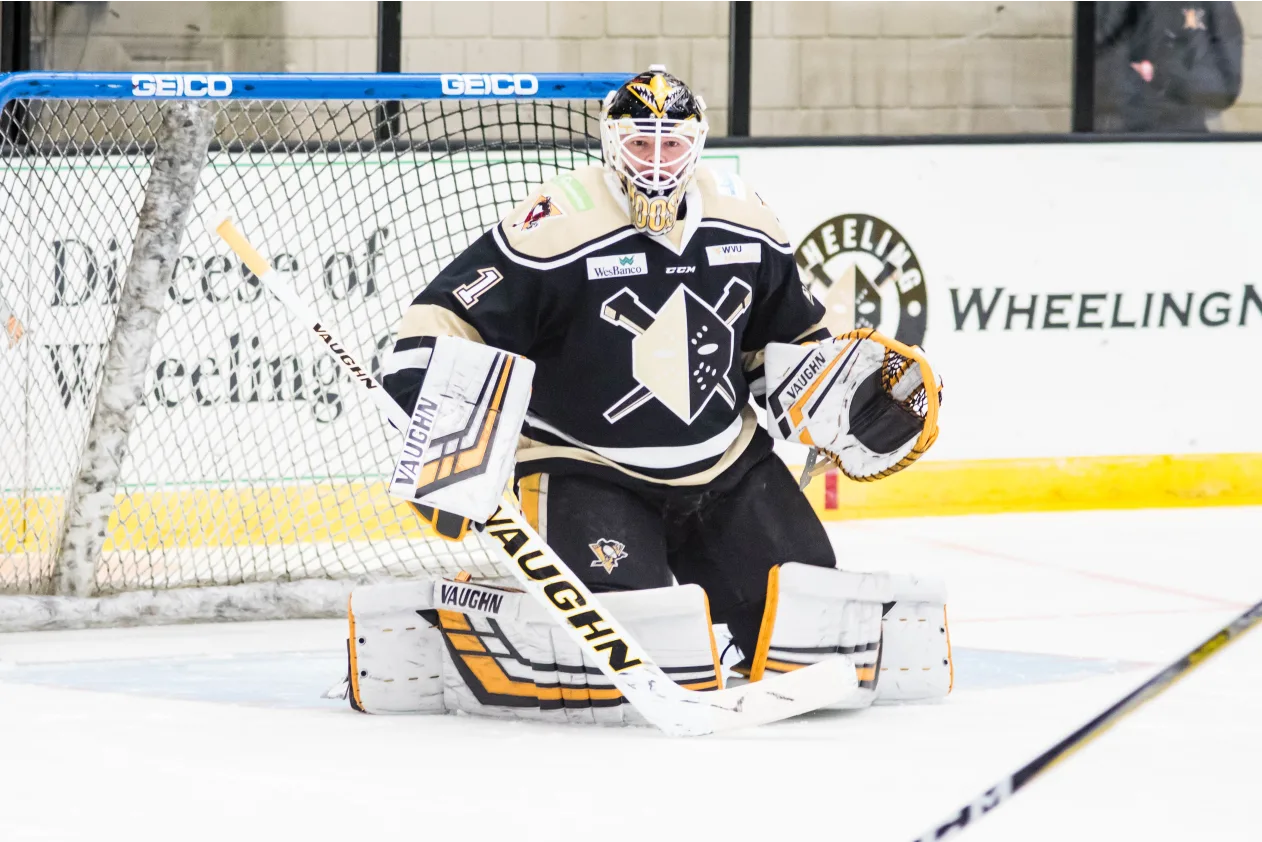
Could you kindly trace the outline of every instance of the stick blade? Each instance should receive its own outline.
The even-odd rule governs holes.
[[[738,694],[731,697],[732,701],[724,700],[714,719],[715,732],[771,723],[816,710],[845,700],[858,690],[858,680],[854,666],[846,657],[835,657],[792,672],[719,692],[723,694]]]
[[[652,718],[655,725],[673,736],[699,736],[771,723],[816,710],[845,700],[858,690],[858,680],[853,666],[847,658],[837,657],[776,677],[719,691],[702,692],[685,690],[671,683],[670,699],[662,699],[663,705],[655,705]]]

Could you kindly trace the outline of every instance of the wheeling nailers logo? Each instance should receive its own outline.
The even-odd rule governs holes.
[[[565,216],[564,212],[549,195],[540,195],[535,200],[521,221],[513,223],[512,227],[525,231],[535,230],[544,221],[551,218]]]
[[[816,296],[827,307],[826,324],[836,333],[861,328],[872,328],[907,345],[922,345],[927,321],[927,296],[921,267],[915,254],[899,231],[887,222],[871,215],[855,213],[836,216],[813,229],[796,249],[795,256],[806,290]]]

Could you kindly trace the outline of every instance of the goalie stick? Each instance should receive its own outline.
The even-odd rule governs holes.
[[[998,807],[1038,776],[1106,731],[1120,720],[1163,692],[1202,663],[1262,622],[1262,601],[1222,627],[1218,632],[1178,659],[1106,710],[1016,771],[1000,781],[934,828],[917,838],[914,842],[936,842],[961,831]]]
[[[844,657],[832,658],[778,677],[723,690],[696,691],[683,688],[670,679],[527,522],[510,491],[505,491],[499,507],[486,524],[487,542],[503,554],[511,572],[524,589],[541,603],[556,623],[590,657],[645,719],[668,734],[682,736],[700,735],[777,721],[837,702],[858,690],[854,666]],[[333,335],[327,324],[318,318],[226,217],[217,217],[210,226],[297,320],[319,338],[319,343],[364,390],[401,434],[409,427],[409,416]],[[574,596],[558,600],[550,595],[569,590]]]

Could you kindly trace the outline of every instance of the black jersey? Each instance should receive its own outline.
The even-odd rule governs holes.
[[[518,453],[518,472],[596,472],[616,480],[706,486],[742,459],[770,449],[770,438],[758,425],[749,396],[762,400],[762,352],[768,342],[796,342],[825,338],[824,308],[801,284],[791,248],[772,211],[736,177],[700,167],[683,203],[683,217],[668,236],[639,234],[630,224],[626,199],[601,167],[592,166],[551,179],[446,267],[417,297],[400,322],[395,349],[386,366],[385,386],[409,411],[415,401],[428,355],[420,352],[421,336],[456,335],[526,356],[537,364],[532,397]]]

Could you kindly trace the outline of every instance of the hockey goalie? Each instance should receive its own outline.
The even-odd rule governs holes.
[[[723,669],[713,624],[727,627],[737,680],[754,682],[840,655],[853,663],[860,690],[840,706],[941,698],[950,691],[951,667],[942,584],[907,575],[847,571],[790,471],[773,450],[773,438],[810,445],[853,480],[879,479],[910,465],[936,438],[939,386],[921,353],[866,330],[833,338],[822,324],[824,308],[801,283],[788,240],[767,204],[737,177],[698,166],[708,128],[701,98],[656,65],[606,97],[602,119],[603,163],[559,175],[540,187],[442,271],[405,311],[384,370],[384,388],[413,418],[391,485],[424,500],[417,511],[451,539],[491,516],[510,482],[527,520],[678,684],[700,691],[722,687]],[[525,593],[461,578],[359,588],[352,595],[349,695],[353,707],[369,712],[454,712],[617,724],[637,721],[634,709]]]

